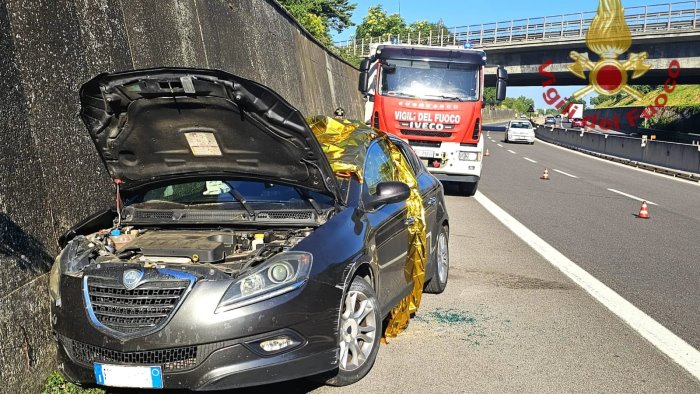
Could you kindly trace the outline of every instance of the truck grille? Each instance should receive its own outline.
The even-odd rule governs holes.
[[[425,147],[440,148],[441,146],[441,142],[439,141],[429,141],[413,140],[409,140],[409,146]]]
[[[416,136],[429,137],[433,137],[448,138],[452,136],[452,132],[436,131],[429,131],[413,130],[401,129],[400,132],[404,135]]]
[[[133,334],[156,328],[165,323],[169,317],[174,311],[190,284],[188,280],[161,281],[147,282],[131,290],[127,290],[118,280],[89,277],[87,283],[87,294],[89,298],[91,308],[98,322],[110,329],[125,334]]]
[[[71,343],[67,347],[71,354],[72,359],[84,365],[91,365],[95,362],[116,363],[120,364],[143,365],[161,365],[164,371],[176,371],[188,369],[197,365],[198,361],[198,346],[193,346],[145,351],[129,352],[122,352],[87,344],[72,340],[63,341]]]

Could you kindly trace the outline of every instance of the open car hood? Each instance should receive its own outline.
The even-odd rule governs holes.
[[[218,70],[175,68],[159,68],[98,75],[80,88],[81,116],[111,177],[122,181],[122,187],[126,189],[136,188],[152,182],[183,177],[212,177],[221,176],[254,179],[294,185],[331,195],[339,199],[338,185],[324,153],[301,113],[272,90],[258,83]]]

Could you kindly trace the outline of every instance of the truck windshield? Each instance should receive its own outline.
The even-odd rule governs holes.
[[[404,97],[411,97],[436,100],[474,101],[479,99],[479,65],[433,61],[413,60],[396,60],[388,59],[384,63],[381,80],[381,95]]]

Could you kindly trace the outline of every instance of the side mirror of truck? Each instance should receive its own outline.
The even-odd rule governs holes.
[[[506,70],[503,66],[499,66],[497,70],[497,74],[496,99],[498,101],[503,101],[506,97],[506,91],[508,75]]]
[[[363,95],[367,95],[368,91],[368,80],[369,78],[368,73],[370,65],[370,58],[366,58],[361,61],[360,66],[360,72],[358,85],[358,89]]]

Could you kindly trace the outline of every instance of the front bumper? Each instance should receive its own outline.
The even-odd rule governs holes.
[[[530,135],[526,135],[510,134],[509,132],[508,137],[508,141],[511,142],[525,142],[530,143],[535,141],[535,136],[534,134]]]
[[[228,286],[227,282],[205,281],[197,282],[169,321],[157,331],[141,336],[118,338],[101,331],[86,312],[79,279],[63,276],[61,289],[62,307],[52,306],[53,330],[57,338],[59,367],[68,380],[84,385],[95,385],[94,363],[140,366],[160,366],[163,371],[163,389],[215,390],[242,387],[295,379],[325,372],[337,368],[338,350],[337,332],[339,303],[342,297],[342,290],[334,286],[310,280],[304,287],[268,300],[220,313],[213,313],[218,302]],[[286,335],[300,342],[285,351],[266,354],[256,343],[262,340],[279,336]]]
[[[203,352],[209,349],[209,353],[203,355],[204,359],[191,368],[174,370],[163,365],[163,389],[220,390],[267,384],[296,379],[329,371],[337,366],[338,351],[334,348],[318,351],[313,351],[305,345],[289,352],[269,357],[263,357],[252,351],[246,343],[252,338],[200,345],[195,348]],[[63,374],[68,380],[84,385],[95,385],[95,376],[93,366],[76,361],[74,347],[80,347],[84,345],[67,338],[60,338],[58,353],[59,366]],[[176,352],[184,348],[173,348],[170,352]],[[131,363],[126,365],[143,365]],[[280,333],[269,333],[273,335]]]
[[[482,168],[482,163],[483,141],[476,146],[462,146],[458,143],[441,143],[439,148],[433,147],[428,147],[414,146],[413,149],[424,162],[429,171],[441,181],[466,182],[475,182],[479,180]],[[477,153],[477,160],[459,160],[459,152]],[[435,168],[432,164],[436,161],[441,165]]]

